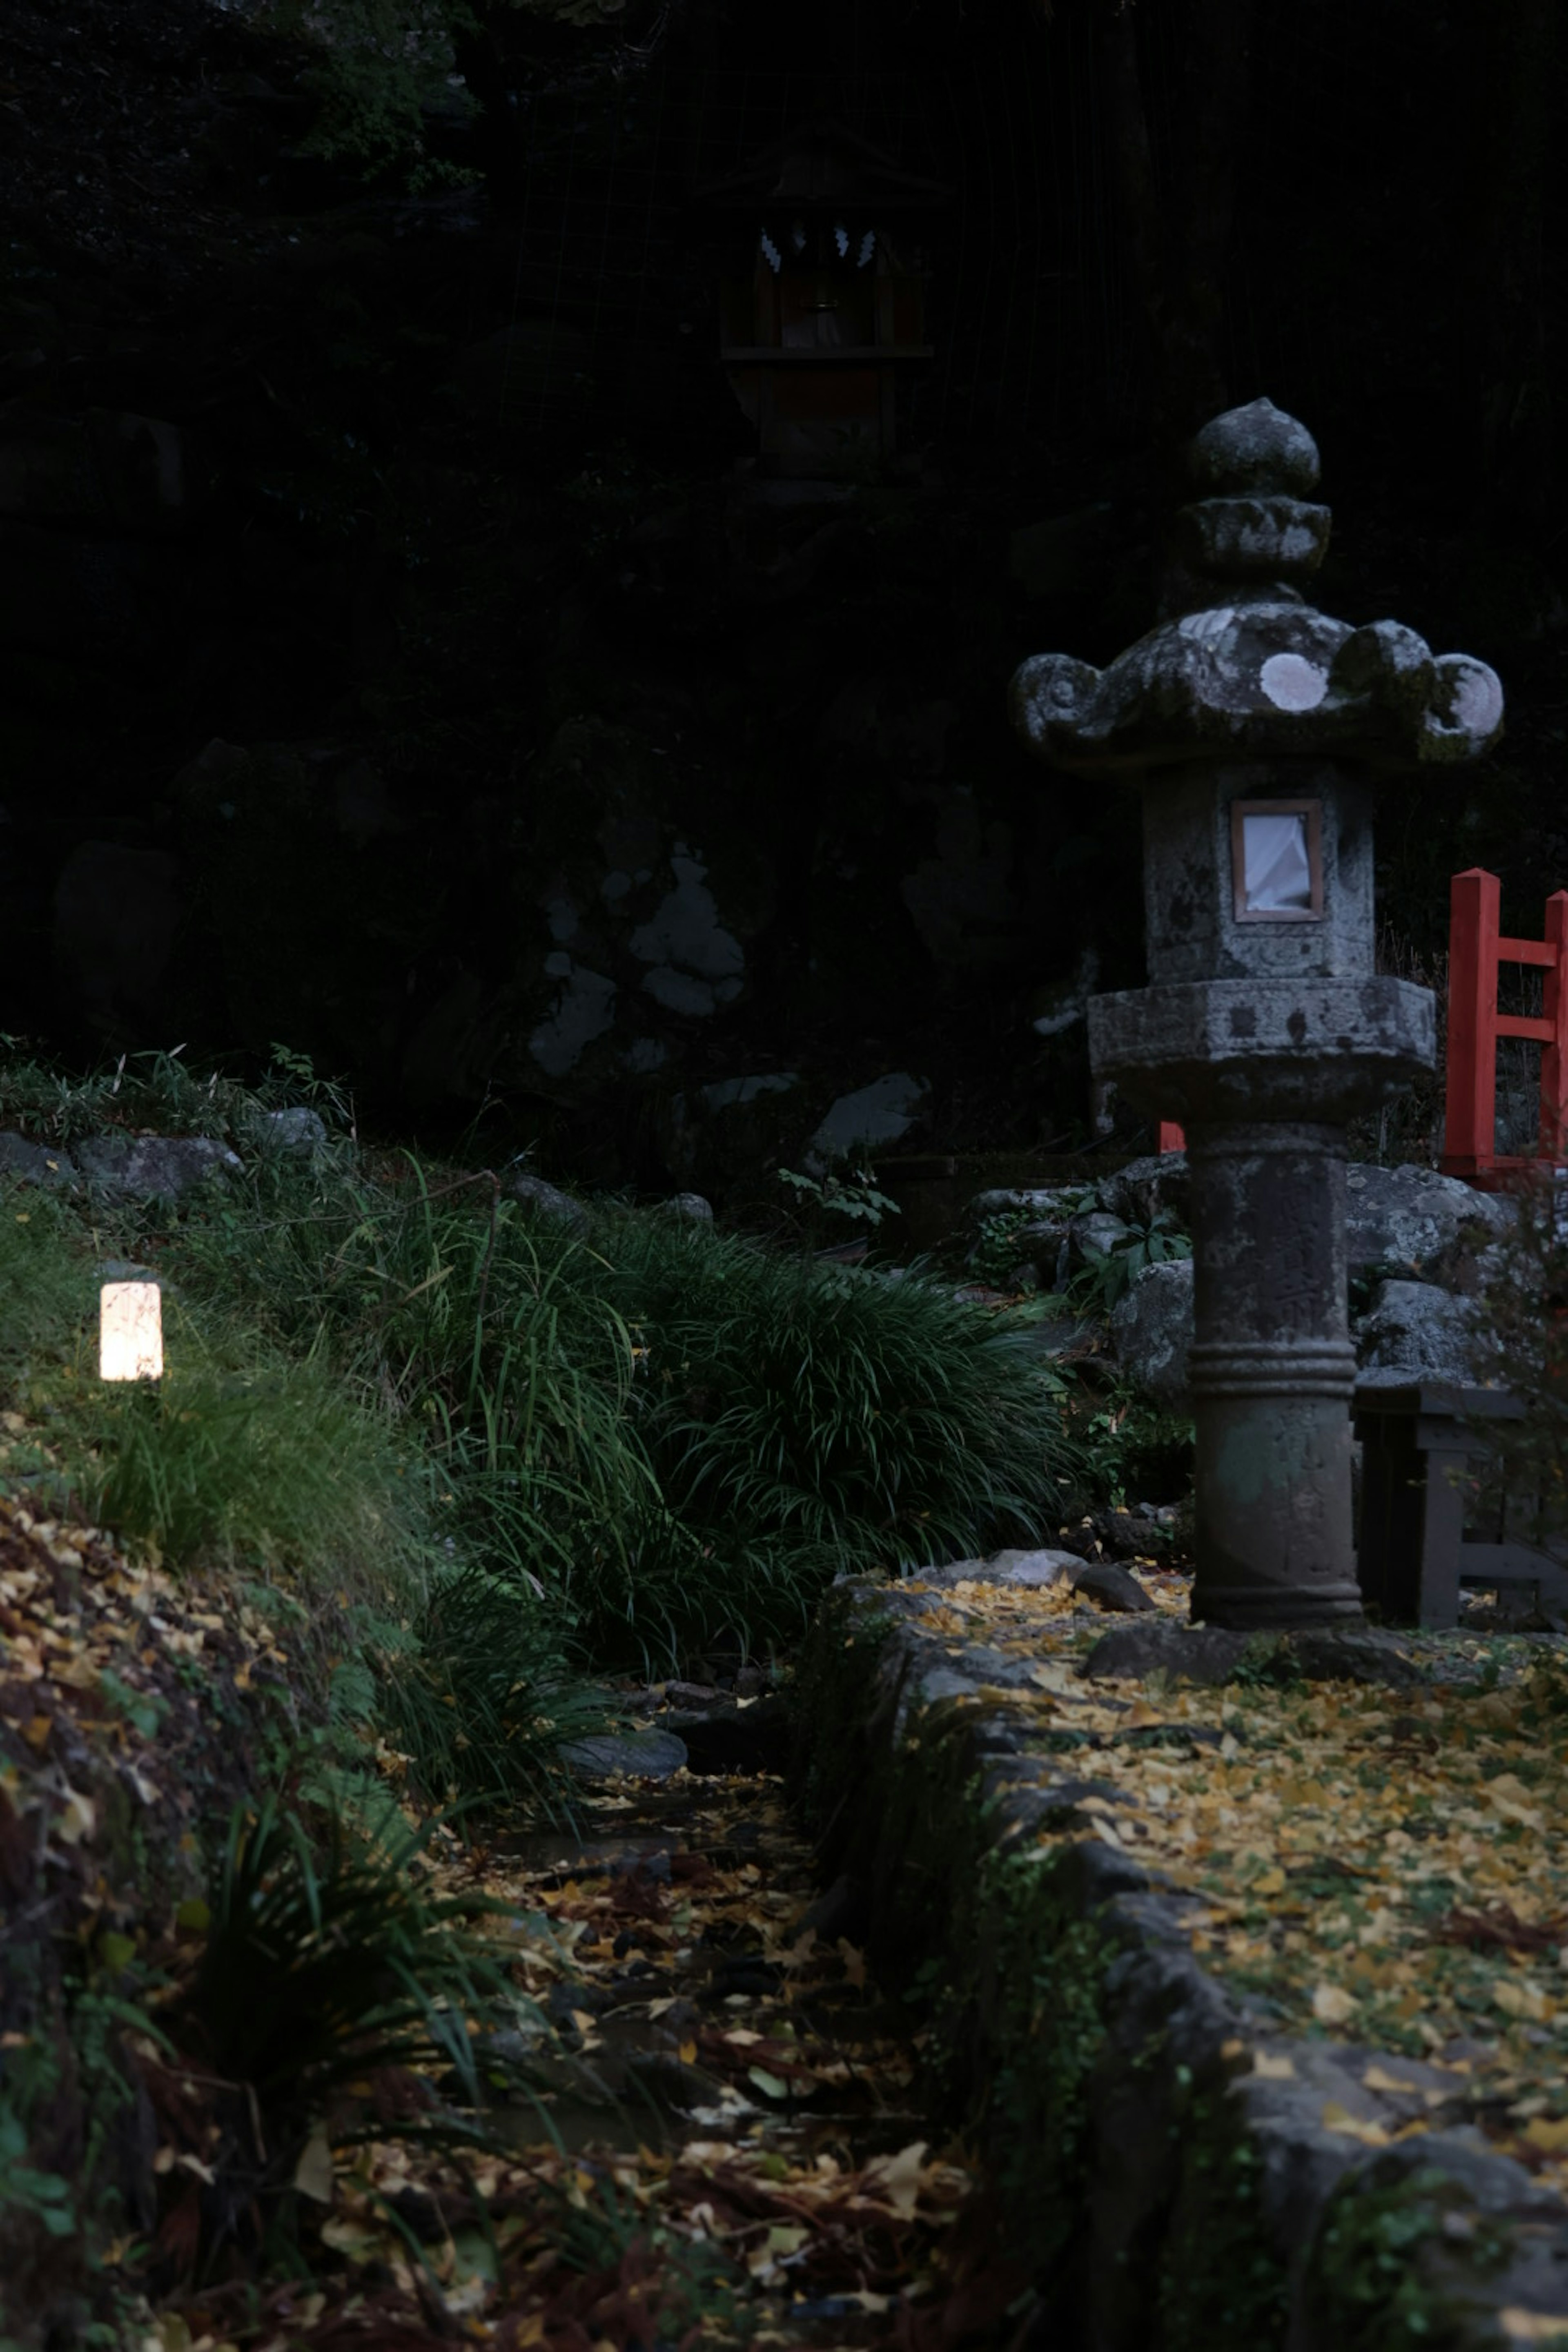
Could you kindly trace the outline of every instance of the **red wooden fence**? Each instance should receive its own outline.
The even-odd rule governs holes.
[[[1560,890],[1546,899],[1544,940],[1537,941],[1502,936],[1500,929],[1500,886],[1498,877],[1478,867],[1455,876],[1451,883],[1445,1147],[1440,1168],[1483,1189],[1497,1189],[1515,1171],[1533,1163],[1528,1156],[1496,1153],[1496,1045],[1500,1036],[1520,1036],[1542,1044],[1538,1150],[1539,1160],[1561,1164],[1568,1156],[1568,893]],[[1502,961],[1539,967],[1544,971],[1542,1015],[1506,1015],[1498,1011],[1498,967]]]

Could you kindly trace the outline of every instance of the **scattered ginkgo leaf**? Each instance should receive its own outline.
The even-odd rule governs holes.
[[[323,2127],[318,2126],[307,2140],[297,2161],[293,2176],[293,2185],[298,2192],[317,2203],[329,2204],[332,2201],[334,2173],[331,2147]]]

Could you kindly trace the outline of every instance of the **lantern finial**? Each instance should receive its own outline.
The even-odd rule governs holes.
[[[1315,488],[1320,478],[1319,451],[1307,427],[1263,397],[1215,416],[1197,434],[1187,449],[1187,468],[1190,479],[1203,496],[1249,492],[1306,494]]]

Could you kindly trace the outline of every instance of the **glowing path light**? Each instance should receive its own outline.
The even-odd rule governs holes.
[[[160,1286],[153,1281],[107,1282],[100,1286],[100,1377],[105,1381],[158,1380],[163,1372],[163,1344]]]

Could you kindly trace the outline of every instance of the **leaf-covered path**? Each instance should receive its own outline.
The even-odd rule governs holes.
[[[811,1862],[774,1778],[698,1779],[684,1771],[662,1787],[622,1780],[587,1797],[573,1829],[445,1853],[437,1874],[506,1899],[523,1979],[553,2033],[500,2037],[493,2072],[517,2083],[498,2120],[506,2152],[437,2158],[391,2137],[300,2171],[320,2200],[320,2251],[312,2284],[266,2296],[192,2294],[160,2313],[163,2352],[241,2343],[272,2351],[468,2340],[565,2351],[744,2341],[805,2347],[897,2346],[931,2352],[1005,2340],[1023,2280],[993,2261],[977,2177],[957,2151],[935,2144],[919,2105],[920,2053],[898,2011],[882,2000],[858,1948],[810,1922],[823,1914]]]

